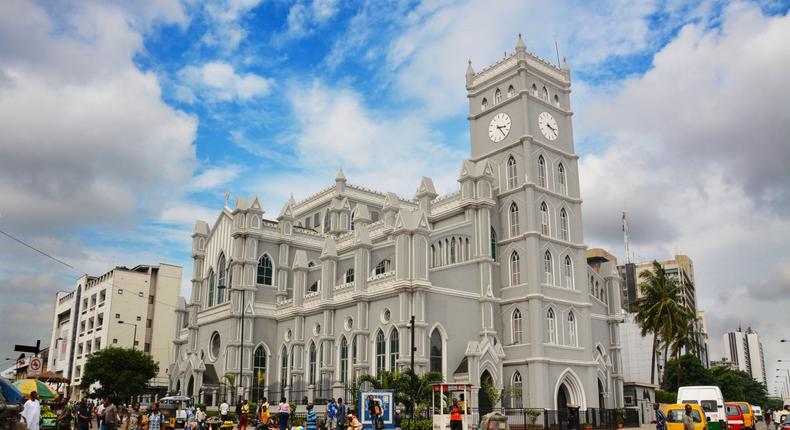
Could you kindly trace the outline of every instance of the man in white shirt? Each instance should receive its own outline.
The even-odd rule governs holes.
[[[28,429],[33,430],[39,430],[40,418],[41,413],[40,410],[40,404],[36,390],[30,393],[30,399],[25,402],[21,415]]]
[[[223,422],[228,421],[228,416],[229,406],[227,402],[223,401],[223,402],[220,406],[220,412],[221,418]]]

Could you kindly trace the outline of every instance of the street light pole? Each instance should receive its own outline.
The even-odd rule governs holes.
[[[136,339],[137,325],[136,323],[129,323],[119,320],[118,322],[119,324],[130,325],[134,327],[133,344],[133,352],[136,348],[135,349],[137,341]]]

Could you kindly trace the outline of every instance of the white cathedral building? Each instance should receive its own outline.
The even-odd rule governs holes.
[[[504,391],[501,406],[557,409],[572,403],[582,408],[622,407],[622,375],[617,325],[621,320],[619,279],[613,264],[599,258],[588,264],[582,230],[581,200],[571,121],[570,74],[566,63],[560,68],[528,52],[520,36],[514,53],[476,73],[469,64],[466,75],[472,157],[461,162],[457,191],[439,197],[430,178],[415,179],[417,193],[410,199],[348,183],[341,169],[332,185],[299,202],[289,200],[274,221],[266,218],[260,199],[237,197],[234,208],[224,207],[213,225],[197,220],[192,239],[193,270],[191,300],[179,307],[176,360],[169,366],[170,390],[210,404],[233,398],[235,390],[223,389],[224,375],[241,375],[242,396],[257,402],[261,397],[317,400],[347,395],[345,389],[357,376],[410,367],[410,317],[415,316],[415,371],[439,371],[448,383],[467,383],[479,388],[484,381]],[[482,389],[470,398],[471,405],[484,411],[494,405]]]

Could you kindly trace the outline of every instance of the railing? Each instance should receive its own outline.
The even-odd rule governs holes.
[[[617,410],[611,409],[589,408],[585,410],[579,410],[574,413],[567,409],[554,410],[542,409],[533,409],[540,414],[532,418],[529,413],[532,409],[526,408],[489,408],[485,409],[470,408],[469,413],[475,423],[479,422],[482,415],[495,411],[507,416],[508,425],[510,430],[583,430],[587,429],[598,430],[615,430],[617,426]],[[622,418],[623,427],[639,427],[638,409],[625,409]],[[431,419],[431,412],[428,408],[417,418]]]

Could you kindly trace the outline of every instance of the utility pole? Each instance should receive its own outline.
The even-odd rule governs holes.
[[[243,355],[244,333],[244,325],[245,303],[245,292],[243,289],[241,292],[241,327],[240,334],[241,332],[240,346],[239,363],[238,382],[237,395],[240,403],[242,400],[242,375]]]

